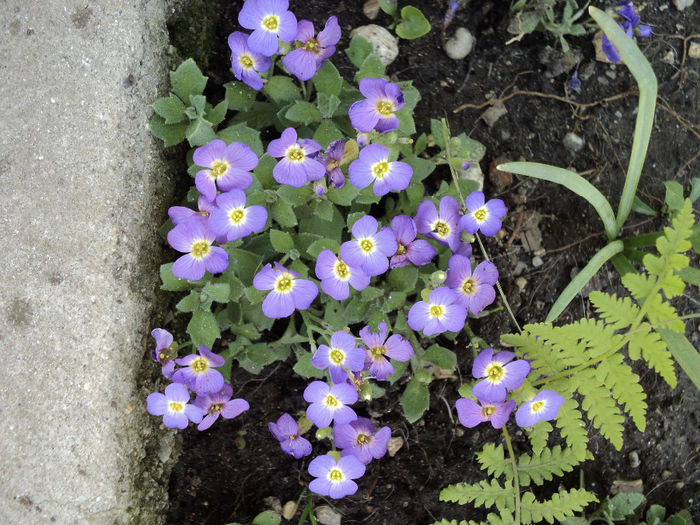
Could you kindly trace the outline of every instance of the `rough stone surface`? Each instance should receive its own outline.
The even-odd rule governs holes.
[[[399,52],[398,45],[398,38],[394,37],[386,28],[375,24],[363,25],[352,30],[350,36],[359,35],[369,41],[373,46],[374,53],[376,54],[384,65],[390,65],[397,57]]]
[[[169,458],[176,443],[172,433],[162,433],[146,414],[141,371],[146,349],[148,319],[152,312],[163,246],[156,234],[173,187],[155,141],[148,134],[149,105],[166,85],[166,0],[6,0],[0,9],[0,99],[4,111],[0,123],[0,233],[4,259],[0,269],[0,339],[4,361],[0,373],[0,470],[4,477],[0,490],[0,523],[161,523],[167,503],[167,470],[159,458]]]

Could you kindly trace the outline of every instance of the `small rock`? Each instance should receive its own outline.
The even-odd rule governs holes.
[[[459,60],[463,59],[472,51],[475,40],[473,36],[469,30],[463,27],[459,27],[456,31],[453,37],[447,40],[444,45],[444,50],[449,57],[455,60]]]
[[[532,259],[532,264],[535,268],[539,267],[543,265],[543,260],[541,257],[537,256]]]
[[[612,80],[616,79],[616,72],[612,70],[607,70],[605,73],[606,76]]]
[[[666,480],[672,476],[672,472],[667,470],[664,470],[661,475],[661,479],[665,481]]]
[[[365,15],[371,20],[376,19],[378,15],[380,10],[380,6],[378,0],[367,0],[363,6],[363,11]]]
[[[632,468],[636,468],[640,466],[641,462],[638,453],[635,451],[633,451],[629,453],[628,458],[629,456],[630,465]]]
[[[329,506],[325,505],[315,507],[315,511],[316,519],[323,525],[341,525],[341,515],[335,511]]]
[[[390,457],[394,457],[396,454],[402,447],[404,443],[403,438],[396,436],[398,437],[393,437],[388,441],[387,450]]]
[[[580,80],[584,82],[588,80],[595,72],[595,61],[589,61],[579,68],[578,72]]]
[[[694,0],[673,0],[673,3],[676,8],[680,11],[684,10],[688,7],[692,6],[694,2]]]
[[[513,271],[513,275],[519,275],[523,273],[524,271],[528,269],[528,267],[526,263],[522,261],[518,261]]]
[[[499,101],[495,104],[482,113],[482,117],[487,126],[491,127],[495,124],[498,119],[507,113],[507,109],[503,103]]]
[[[359,35],[369,41],[373,46],[374,53],[377,54],[383,64],[388,65],[392,63],[397,57],[399,52],[398,47],[398,38],[393,37],[391,33],[385,28],[375,24],[366,25],[358,27],[352,30],[351,36]]]
[[[461,427],[457,427],[455,430],[455,435],[456,437],[460,437],[464,436],[465,432]]]
[[[563,145],[568,149],[573,152],[577,152],[581,150],[585,145],[585,141],[583,138],[572,132],[568,132],[565,136],[563,140]]]
[[[609,84],[609,80],[604,76],[598,76],[597,79],[598,83],[602,85],[607,85]]]
[[[297,502],[291,501],[286,502],[282,510],[282,515],[285,520],[291,520],[294,516],[296,512],[297,508]]]
[[[610,494],[615,495],[619,493],[644,493],[642,479],[629,481],[625,480],[615,480],[612,484],[610,490]]]
[[[597,61],[607,63],[612,63],[608,58],[602,48],[602,41],[604,34],[601,29],[595,33],[592,41],[594,46],[596,59]]]
[[[692,58],[700,58],[700,43],[695,42],[691,42],[688,51],[688,56]]]
[[[675,63],[675,54],[673,50],[669,50],[662,58],[662,62],[672,65]]]
[[[515,283],[517,287],[518,287],[520,291],[523,291],[526,286],[528,281],[523,277],[522,276],[515,279]]]
[[[263,503],[276,513],[281,514],[282,508],[281,502],[278,497],[271,496],[263,499]]]

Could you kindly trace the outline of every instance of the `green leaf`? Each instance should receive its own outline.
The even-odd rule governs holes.
[[[296,188],[288,185],[283,185],[277,190],[277,194],[283,199],[293,206],[299,206],[308,202],[310,198],[314,195],[314,191],[310,185],[307,185],[300,188]]]
[[[641,504],[644,498],[644,495],[639,493],[620,493],[607,501],[603,504],[603,508],[607,507],[610,514],[610,518],[614,521],[622,520],[634,513],[635,509]]]
[[[300,90],[290,78],[286,76],[273,76],[268,79],[263,88],[263,93],[275,102],[278,106],[288,102],[293,102],[301,98]]]
[[[417,421],[429,407],[429,393],[428,386],[414,377],[407,385],[401,397],[400,402],[407,420],[410,423]]]
[[[253,525],[279,525],[281,522],[281,516],[277,513],[271,510],[267,510],[255,516],[253,520]]]
[[[414,290],[418,277],[418,269],[415,267],[411,265],[392,269],[390,272],[388,281],[393,290],[411,292]]]
[[[359,83],[360,80],[367,77],[375,78],[382,77],[385,72],[385,65],[378,56],[372,53],[365,58],[354,77],[355,81]]]
[[[308,378],[314,377],[315,378],[321,378],[325,375],[324,371],[318,369],[311,364],[311,359],[313,355],[311,352],[305,352],[302,356],[298,358],[297,362],[292,369],[298,374],[303,377]]]
[[[219,326],[214,315],[210,312],[198,310],[193,313],[193,315],[187,327],[187,332],[192,339],[194,348],[203,345],[212,348],[213,344],[220,336]]]
[[[295,247],[294,241],[291,235],[287,232],[283,232],[275,229],[271,229],[269,233],[270,239],[271,244],[275,250],[279,253],[287,253]]]
[[[361,291],[361,298],[365,301],[371,301],[378,298],[383,296],[384,294],[383,290],[379,288],[369,286]]]
[[[687,283],[691,284],[697,287],[700,287],[700,269],[691,267],[686,267],[676,272],[680,278]]]
[[[430,24],[421,11],[414,7],[409,5],[402,8],[401,13],[401,20],[395,30],[398,36],[401,38],[409,40],[418,38],[426,34],[430,31]]]
[[[205,286],[202,291],[214,301],[220,303],[226,303],[229,301],[230,291],[230,287],[228,283],[214,283],[208,282]]]
[[[216,134],[212,128],[211,124],[202,117],[198,117],[197,119],[190,122],[185,131],[185,135],[191,147],[201,146],[210,142],[216,138]]]
[[[379,0],[379,5],[382,10],[390,16],[395,17],[397,13],[397,0]]]
[[[318,93],[317,98],[317,106],[323,118],[330,119],[336,111],[341,103],[340,99],[335,95],[331,95],[329,96],[323,93]]]
[[[684,199],[683,196],[683,186],[679,183],[675,181],[663,181],[666,189],[664,201],[671,209],[676,210],[680,210],[683,206]]]
[[[688,198],[693,204],[700,196],[700,177],[694,177],[691,181],[691,189],[690,194]]]
[[[163,141],[165,147],[177,145],[185,139],[185,132],[187,128],[187,123],[181,123],[169,125],[165,123],[165,121],[160,115],[154,114],[149,123],[149,127],[152,134]]]
[[[344,320],[347,325],[361,321],[369,308],[369,304],[358,296],[357,294],[346,306],[344,314]]]
[[[226,99],[215,106],[208,109],[205,113],[205,119],[210,122],[213,126],[217,126],[219,124],[225,119],[228,108],[228,104]]]
[[[358,68],[360,68],[365,59],[373,52],[373,47],[371,43],[364,38],[358,35],[354,35],[351,41],[345,52],[352,63]]]
[[[323,119],[314,133],[313,138],[322,148],[326,148],[332,141],[344,138],[344,136],[332,120],[327,119]]]
[[[251,109],[256,99],[258,92],[245,84],[241,82],[233,81],[225,85],[225,99],[228,104],[228,109],[235,111],[247,111]]]
[[[308,102],[299,100],[290,107],[285,114],[286,118],[294,122],[304,123],[304,125],[308,125],[321,119],[321,114],[318,108],[314,105]]]
[[[317,71],[312,80],[316,90],[318,93],[322,93],[330,97],[332,95],[339,96],[342,88],[343,80],[338,71],[331,61],[326,60],[318,72]]]
[[[259,129],[263,129],[274,126],[276,121],[279,108],[275,104],[268,102],[261,102],[255,101],[250,110],[238,112],[230,121],[233,124],[237,124],[250,122]]]
[[[423,180],[435,170],[435,164],[429,160],[412,155],[412,156],[405,157],[401,160],[411,166],[413,170],[412,182],[419,182]]]
[[[640,199],[639,197],[635,196],[633,200],[632,207],[632,211],[644,215],[651,216],[655,216],[657,215],[656,211]]]
[[[668,349],[678,363],[683,369],[694,384],[700,391],[700,355],[693,345],[689,342],[685,335],[666,328],[659,328],[658,331],[664,341],[668,345]]]
[[[297,222],[297,219],[291,204],[279,198],[271,207],[272,217],[280,226],[290,228],[296,226]]]
[[[239,123],[220,130],[217,134],[217,136],[228,144],[235,142],[241,142],[249,146],[259,157],[263,156],[264,152],[263,146],[260,137],[260,132],[247,126],[246,123]]]
[[[189,313],[193,312],[200,308],[200,293],[195,290],[192,290],[189,295],[188,295],[182,299],[177,303],[176,308],[179,312]]]
[[[335,207],[332,202],[326,200],[322,200],[316,207],[316,212],[320,218],[326,221],[332,221],[334,214]]]
[[[457,362],[457,357],[455,352],[436,344],[434,344],[428,348],[423,356],[423,359],[445,370],[455,370]]]
[[[407,294],[402,291],[391,291],[388,295],[387,299],[382,305],[382,310],[387,313],[400,308],[405,304],[407,298]]]
[[[513,490],[511,482],[506,482],[503,487],[495,479],[490,482],[484,480],[472,485],[464,483],[460,483],[448,486],[440,492],[440,501],[455,502],[461,505],[472,502],[477,506],[491,507],[495,505],[500,509],[514,507],[513,500]]]
[[[328,199],[337,204],[343,206],[349,206],[361,191],[351,184],[347,183],[340,189],[329,188],[327,194]]]
[[[170,79],[173,92],[184,102],[189,102],[190,96],[202,94],[207,83],[208,77],[204,76],[199,69],[193,59],[190,58],[184,62],[174,71],[170,71]]]
[[[162,284],[161,289],[169,291],[183,291],[192,288],[193,284],[190,280],[175,277],[172,272],[173,263],[167,263],[160,266],[160,275]]]
[[[158,99],[152,106],[156,113],[165,119],[165,124],[173,124],[185,120],[185,104],[176,96],[171,94],[169,97]]]
[[[330,239],[324,238],[315,241],[310,245],[306,251],[313,259],[317,258],[320,252],[326,249],[330,250],[335,253],[337,253],[339,249],[339,244],[337,241]]]
[[[551,499],[540,502],[536,500],[533,492],[526,492],[522,495],[521,502],[521,518],[523,523],[538,523],[545,520],[549,523],[554,523],[554,520],[560,521],[568,517],[573,516],[575,512],[580,512],[590,503],[598,500],[593,494],[583,489],[573,489],[569,490],[561,490],[553,494]]]
[[[262,264],[262,257],[254,253],[237,248],[226,248],[229,255],[229,267],[234,268],[242,283],[246,286],[252,285],[253,278],[260,268]]]

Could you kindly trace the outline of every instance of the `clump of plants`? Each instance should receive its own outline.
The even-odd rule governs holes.
[[[186,340],[178,345],[166,330],[155,328],[153,360],[161,364],[165,391],[149,394],[146,407],[168,427],[183,429],[193,422],[203,432],[220,417],[232,419],[249,409],[248,401],[234,397],[235,387],[227,382],[233,365],[258,375],[270,363],[292,359],[294,372],[310,381],[300,395],[308,404],[303,413],[280,414],[267,426],[283,452],[299,459],[314,454],[308,465],[309,492],[334,499],[354,494],[371,463],[384,457],[392,430],[363,415],[363,403],[386,394],[385,387],[409,375],[399,403],[408,422],[416,422],[429,407],[430,385],[436,369],[455,370],[458,355],[445,345],[469,330],[469,318],[485,314],[500,290],[498,269],[485,252],[481,238],[498,234],[507,211],[503,200],[488,198],[460,174],[483,156],[483,147],[463,134],[452,135],[445,120],[433,120],[430,133],[417,134],[412,114],[421,97],[410,81],[390,81],[369,43],[355,36],[345,52],[357,70],[349,83],[331,63],[342,33],[334,15],[319,32],[311,21],[297,20],[285,1],[248,0],[239,13],[239,24],[250,32],[233,31],[229,37],[232,76],[223,101],[209,101],[204,93],[208,80],[191,59],[171,73],[171,93],[155,102],[151,130],[167,147],[188,141],[188,173],[195,179],[184,206],[172,206],[165,229],[170,246],[181,255],[161,268],[162,288],[184,294],[176,309],[189,317]],[[502,431],[505,445],[486,444],[477,459],[493,480],[447,487],[440,496],[443,500],[497,507],[489,523],[530,523],[564,518],[584,509],[596,496],[583,489],[562,489],[543,501],[525,488],[571,470],[590,456],[583,414],[619,449],[625,411],[643,431],[646,397],[626,359],[643,359],[674,386],[673,361],[660,334],[664,329],[682,335],[683,324],[666,300],[682,292],[683,282],[676,274],[686,266],[693,218],[689,203],[683,206],[656,244],[659,254],[645,257],[646,272],[624,276],[632,300],[599,293],[590,296],[600,318],[554,328],[550,323],[529,325],[501,339],[513,350],[480,349],[473,362],[474,382],[465,383],[455,404],[460,423],[468,429],[485,422]],[[513,413],[515,424],[527,430],[533,452],[515,455],[507,425]],[[556,425],[563,445],[547,446]],[[310,495],[301,519],[312,518],[313,500]],[[305,437],[315,425],[318,444]],[[608,35],[617,47],[620,35]]]

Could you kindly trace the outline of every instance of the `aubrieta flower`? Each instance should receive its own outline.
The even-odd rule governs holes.
[[[355,493],[358,488],[357,484],[352,480],[363,476],[366,468],[364,464],[353,455],[342,457],[337,461],[332,455],[323,455],[315,458],[310,462],[308,469],[309,474],[317,478],[310,482],[309,488],[312,492],[324,496],[328,496],[334,499],[338,499]]]
[[[428,236],[434,239],[440,243],[448,246],[454,251],[459,247],[460,241],[460,231],[458,226],[459,220],[459,203],[454,197],[446,196],[440,200],[439,207],[439,212],[435,205],[429,200],[423,201],[418,207],[415,219],[415,223],[417,232]]]
[[[452,251],[454,255],[459,255],[463,256],[467,258],[471,258],[473,254],[473,249],[471,243],[460,241],[456,249]]]
[[[225,419],[231,419],[236,417],[250,408],[249,403],[245,400],[240,398],[232,399],[233,391],[231,385],[225,383],[220,391],[206,394],[198,394],[193,404],[202,410],[204,417],[197,428],[200,432],[207,429],[221,416]]]
[[[339,189],[343,187],[345,183],[345,177],[340,167],[340,163],[344,154],[345,144],[345,140],[339,139],[331,142],[322,155],[318,159],[325,167],[329,186],[335,189]]]
[[[349,110],[349,116],[353,128],[361,132],[368,132],[375,130],[382,133],[399,128],[399,120],[394,113],[404,107],[404,99],[402,91],[398,85],[379,78],[373,78],[365,77],[360,82],[359,89],[365,99],[352,104]]]
[[[248,44],[251,49],[268,57],[278,52],[278,36],[281,41],[289,43],[293,42],[297,32],[297,21],[295,16],[289,9],[288,0],[246,0],[238,16],[238,20],[241,26],[254,31],[248,39]]]
[[[340,383],[345,381],[349,377],[346,369],[355,372],[362,370],[364,366],[364,352],[356,346],[355,337],[347,332],[341,330],[336,332],[331,336],[330,347],[321,343],[311,359],[311,364],[316,368],[320,370],[328,369],[333,383]]]
[[[515,355],[511,352],[505,351],[493,355],[493,348],[486,348],[476,357],[473,364],[472,373],[475,378],[485,378],[474,386],[473,393],[479,399],[494,403],[503,402],[506,398],[508,390],[515,390],[522,385],[531,368],[528,361],[521,359],[511,362]]]
[[[501,220],[505,215],[507,211],[505,204],[501,199],[491,199],[486,203],[484,193],[480,191],[474,191],[465,198],[465,206],[467,213],[460,218],[459,226],[470,234],[474,234],[479,231],[487,236],[493,236],[498,232],[502,225]]]
[[[384,226],[377,232],[378,222],[374,217],[367,215],[357,220],[352,227],[353,240],[342,243],[340,250],[340,256],[348,265],[360,267],[368,276],[374,276],[382,274],[388,269],[389,263],[388,258],[396,253],[397,249],[396,239],[390,228]]]
[[[357,416],[353,409],[348,406],[356,402],[358,398],[357,390],[348,383],[340,383],[330,386],[322,381],[314,381],[307,386],[303,394],[304,399],[310,404],[306,411],[307,418],[319,428],[328,427],[332,421],[342,424],[356,420]]]
[[[299,434],[298,425],[294,418],[287,413],[283,413],[276,423],[268,422],[268,427],[273,436],[278,440],[283,451],[297,459],[307,456],[312,452],[312,446],[310,442]]]
[[[203,217],[209,217],[211,213],[216,207],[214,203],[209,201],[203,196],[199,196],[197,202],[199,211],[197,212],[189,208],[181,206],[173,206],[168,209],[168,214],[174,226],[177,226],[179,223],[184,222],[194,215],[199,215]]]
[[[487,306],[493,302],[495,298],[494,286],[498,279],[498,272],[496,267],[491,261],[484,261],[478,264],[472,273],[471,260],[460,255],[453,255],[448,262],[447,276],[445,282],[446,286],[455,290],[461,302],[472,314],[477,315]]]
[[[302,188],[308,181],[314,181],[323,177],[326,172],[325,166],[311,156],[322,148],[319,144],[311,139],[297,139],[297,131],[290,127],[283,131],[280,138],[270,141],[267,151],[271,157],[282,158],[273,169],[273,177],[278,183]]]
[[[189,404],[190,398],[190,394],[187,387],[179,383],[172,383],[165,388],[165,393],[151,393],[147,398],[147,410],[151,415],[158,416],[163,416],[163,422],[166,427],[173,428],[183,429],[187,427],[189,421],[195,423],[199,423],[203,417],[203,413],[201,409],[193,404]]]
[[[217,185],[221,191],[228,191],[235,188],[240,189],[246,189],[252,184],[253,178],[250,172],[258,165],[258,158],[249,146],[241,142],[232,142],[228,147],[223,140],[216,139],[196,149],[193,155],[193,160],[196,165],[207,169],[198,171],[195,177],[195,185],[198,191],[210,202],[215,201]]]
[[[387,323],[382,321],[378,326],[379,332],[371,332],[369,324],[361,329],[359,333],[362,341],[366,347],[366,359],[369,364],[369,374],[379,380],[384,380],[389,376],[394,375],[394,368],[387,358],[403,362],[410,360],[414,353],[411,343],[398,334],[394,334],[387,339]]]
[[[172,382],[183,383],[192,390],[200,394],[214,393],[221,391],[224,385],[224,379],[222,374],[214,368],[221,366],[225,363],[225,358],[212,352],[205,346],[199,346],[198,350],[199,354],[192,354],[176,360],[176,364],[183,367],[175,371],[172,376]]]
[[[529,401],[521,405],[518,409],[515,416],[517,425],[521,427],[529,427],[543,420],[550,420],[555,418],[561,406],[565,401],[563,397],[555,391],[549,390],[542,390]]]
[[[455,291],[445,287],[439,287],[430,292],[428,302],[420,301],[413,305],[409,311],[408,318],[408,324],[412,329],[417,331],[422,330],[426,336],[442,333],[446,331],[459,332],[464,326],[467,314],[467,310],[461,303]]]
[[[316,276],[321,280],[321,289],[327,294],[337,300],[343,300],[349,298],[350,286],[357,290],[362,290],[368,286],[371,278],[363,272],[359,267],[351,267],[338,257],[330,250],[327,249],[320,252],[317,258],[315,269]]]
[[[185,254],[178,258],[173,265],[172,272],[176,277],[193,281],[199,280],[204,276],[206,271],[213,273],[222,273],[228,266],[228,254],[223,248],[211,246],[217,237],[208,227],[205,217],[192,216],[189,220],[174,227],[167,235],[168,242],[172,248]]]
[[[623,1],[616,4],[623,7],[617,12],[623,17],[623,22],[619,26],[624,30],[628,37],[634,38],[634,29],[636,28],[639,36],[643,38],[647,38],[651,36],[651,26],[641,24],[641,18],[636,13],[632,1]],[[609,60],[614,63],[619,63],[621,60],[620,54],[605,34],[602,40],[602,49]]]
[[[412,264],[419,266],[427,264],[433,259],[437,252],[430,243],[423,239],[416,240],[417,230],[414,222],[411,217],[404,215],[400,215],[392,218],[391,227],[397,242],[397,250],[390,260],[390,268],[396,268]]]
[[[363,189],[374,182],[373,191],[375,195],[382,196],[391,191],[400,191],[408,188],[413,172],[411,166],[404,162],[398,161],[389,161],[389,149],[381,144],[371,144],[362,149],[359,153],[359,158],[351,163],[349,167],[349,180],[356,188]]]
[[[456,406],[460,423],[467,428],[472,428],[485,421],[489,421],[495,429],[499,429],[503,427],[509,418],[516,405],[515,401],[499,402],[490,402],[479,399],[479,404],[470,398],[461,398],[456,401]]]
[[[253,286],[259,290],[270,290],[262,305],[262,312],[269,318],[282,318],[290,316],[295,309],[304,310],[310,306],[318,294],[318,286],[310,280],[300,279],[301,275],[275,262],[275,268],[269,262],[256,274],[253,280]]]
[[[166,378],[170,378],[174,370],[175,364],[173,360],[177,353],[175,346],[173,343],[173,335],[165,329],[157,328],[150,332],[156,343],[156,347],[152,352],[152,359],[162,365],[162,373]]]
[[[251,50],[248,44],[249,35],[237,31],[230,34],[228,38],[228,44],[231,51],[231,62],[233,71],[236,78],[249,86],[253,89],[258,91],[262,89],[263,83],[260,73],[268,71],[271,65],[271,58],[262,54]]]
[[[336,424],[333,428],[333,437],[334,443],[338,448],[342,449],[341,456],[345,456],[352,455],[356,457],[366,465],[370,463],[372,459],[379,459],[384,456],[387,451],[388,442],[391,437],[391,429],[387,426],[381,427],[375,434],[374,425],[370,419],[366,418],[360,418],[347,424]]]
[[[217,207],[213,210],[209,219],[209,225],[212,231],[219,236],[224,236],[227,241],[233,241],[244,237],[252,233],[263,230],[267,222],[268,215],[267,211],[263,206],[255,205],[246,207],[246,196],[243,190],[234,189],[218,195],[215,202]]]
[[[303,82],[312,78],[322,65],[324,61],[335,53],[335,46],[341,37],[341,30],[336,16],[332,16],[326,21],[325,28],[316,37],[313,23],[307,20],[299,21],[295,40],[301,42],[301,47],[292,51],[283,57],[283,63],[287,70]]]

